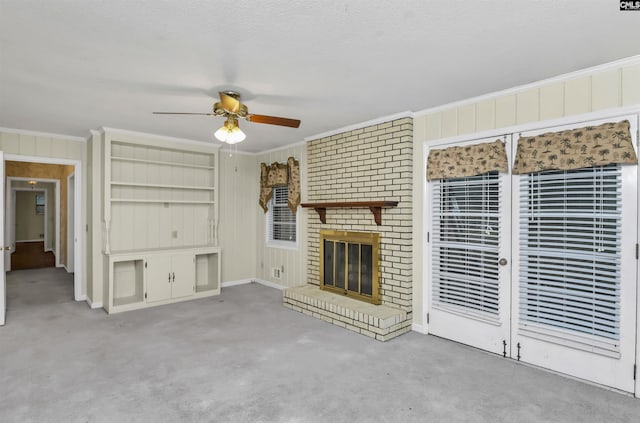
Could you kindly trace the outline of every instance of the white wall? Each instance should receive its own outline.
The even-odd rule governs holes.
[[[424,289],[425,283],[423,271],[423,225],[424,207],[423,202],[426,183],[425,173],[426,165],[423,155],[425,145],[443,139],[468,134],[471,138],[475,133],[579,115],[592,112],[640,104],[640,59],[636,58],[608,64],[541,82],[416,113],[414,121],[414,205],[414,247],[413,264],[414,283],[413,300],[414,324],[423,326],[426,321],[426,312],[423,308]]]
[[[256,191],[252,206],[257,216],[256,221],[257,235],[256,248],[257,270],[256,274],[257,278],[289,287],[290,286],[302,285],[307,283],[307,247],[307,217],[310,210],[299,207],[297,212],[298,240],[297,249],[290,249],[267,247],[266,242],[266,214],[258,203],[258,189]],[[292,156],[300,162],[301,190],[301,202],[307,201],[307,170],[306,147],[305,143],[260,154],[255,157],[256,179],[251,183],[259,187],[259,171],[260,163],[264,162],[268,165],[274,162],[286,163],[288,157]],[[284,269],[279,280],[274,278],[271,270],[275,267]],[[315,210],[310,211],[315,214]]]
[[[219,220],[218,224],[219,244],[222,250],[222,281],[225,282],[256,278],[256,230],[255,211],[258,206],[258,196],[259,174],[255,155],[237,154],[230,155],[224,148],[220,151],[219,196]]]

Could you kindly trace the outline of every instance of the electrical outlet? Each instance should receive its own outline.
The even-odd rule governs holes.
[[[281,273],[280,268],[275,267],[273,268],[272,269],[272,274],[273,278],[278,279],[280,279],[281,275]]]

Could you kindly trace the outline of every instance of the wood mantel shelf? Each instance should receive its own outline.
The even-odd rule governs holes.
[[[302,203],[301,206],[305,208],[313,208],[318,214],[322,223],[326,224],[326,208],[369,208],[372,213],[373,213],[375,222],[379,227],[382,223],[382,208],[397,207],[399,201],[347,201],[345,202],[332,202],[310,203]]]

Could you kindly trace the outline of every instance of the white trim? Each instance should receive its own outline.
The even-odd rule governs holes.
[[[501,137],[506,135],[515,134],[536,130],[541,130],[558,126],[577,124],[602,119],[625,117],[625,115],[637,114],[640,110],[640,104],[635,105],[609,109],[577,115],[572,115],[556,119],[539,121],[516,125],[479,132],[475,132],[443,138],[415,140],[413,141],[424,143],[425,148],[430,147],[456,143],[464,141],[473,141],[493,137]]]
[[[613,69],[640,64],[640,55],[637,55],[611,62],[606,63],[553,77],[503,90],[490,93],[458,101],[452,102],[426,109],[421,110],[413,113],[414,118],[420,117],[445,110],[463,106],[517,93],[528,90],[538,88],[555,83],[562,82],[584,76],[590,76],[597,73]]]
[[[340,128],[322,133],[306,137],[304,139],[305,142],[321,139],[326,137],[335,135],[383,123],[389,122],[395,120],[414,116],[413,112],[409,111],[405,111],[398,113],[394,114],[377,118],[371,120],[350,125]]]
[[[88,296],[84,295],[83,298],[91,309],[96,309],[103,308],[103,303],[101,302],[92,302],[92,301]]]
[[[221,288],[225,288],[235,286],[247,284],[254,282],[254,280],[252,279],[242,279],[240,280],[231,281],[223,282],[221,284]]]
[[[34,156],[24,156],[17,154],[5,154],[5,161],[15,161],[35,163],[51,164],[66,165],[74,165],[79,164],[82,160],[69,159],[57,158]]]
[[[255,278],[257,279],[253,279],[253,281],[267,287],[283,290],[287,288],[286,286],[276,283],[265,280],[259,279]]]
[[[224,288],[241,285],[253,283],[257,283],[268,287],[283,290],[287,288],[286,286],[282,285],[272,282],[256,278],[252,278],[248,279],[244,279],[232,281],[222,282],[221,287]]]
[[[45,137],[53,139],[59,139],[72,141],[79,142],[85,142],[88,140],[86,138],[61,134],[44,132],[4,127],[0,127],[0,132],[11,133],[21,135],[37,136],[41,137]]]
[[[205,141],[174,137],[155,134],[141,132],[107,127],[101,127],[98,133],[107,134],[112,138],[115,136],[142,137],[151,140],[158,140],[170,142],[174,142],[184,144],[194,144],[200,146],[205,146],[220,149],[222,145],[212,143],[212,141],[207,140]]]
[[[307,144],[307,143],[306,139],[305,141],[301,141],[281,147],[277,147],[267,150],[262,151],[255,153],[249,153],[257,156],[258,155],[269,154],[281,151],[282,150],[299,147],[299,146],[303,146]]]
[[[427,335],[428,333],[426,326],[420,324],[414,323],[412,323],[411,329],[416,332]]]
[[[77,217],[76,212],[77,208],[75,206],[75,170],[71,174],[67,176],[67,218],[66,226],[67,234],[66,233],[67,240],[66,257],[67,261],[65,268],[69,274],[74,272],[76,256],[75,258],[75,241],[76,237],[75,226],[75,220]],[[73,180],[73,186],[74,192],[73,199],[70,194],[69,196],[72,178]],[[73,225],[69,225],[70,216],[73,216]],[[68,267],[70,259],[72,262],[71,271]],[[73,208],[71,206],[73,202]]]

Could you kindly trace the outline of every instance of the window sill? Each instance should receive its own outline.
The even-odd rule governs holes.
[[[267,241],[266,243],[266,247],[269,248],[276,248],[280,249],[293,250],[297,251],[298,250],[298,246],[297,242],[281,241]]]

